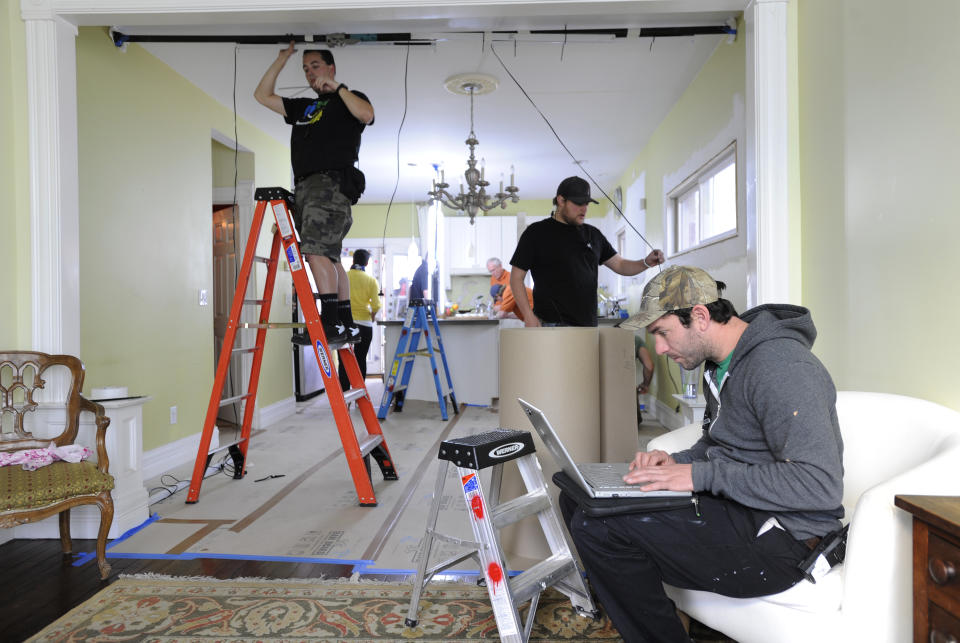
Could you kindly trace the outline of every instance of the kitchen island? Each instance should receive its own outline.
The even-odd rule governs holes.
[[[501,328],[523,328],[523,323],[516,319],[490,319],[468,315],[459,315],[437,320],[439,326],[457,402],[488,406],[499,397],[499,333]],[[437,401],[437,394],[428,356],[415,358],[407,395],[408,399]],[[402,324],[401,320],[381,321],[385,337],[384,364],[386,381],[393,363]],[[607,318],[599,320],[600,326],[611,326],[621,320]],[[437,354],[438,365],[442,375],[442,365]],[[425,348],[425,343],[421,338],[420,347]]]

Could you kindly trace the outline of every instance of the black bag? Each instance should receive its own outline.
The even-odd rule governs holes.
[[[340,187],[341,191],[350,201],[352,205],[357,203],[365,188],[365,175],[360,169],[354,166],[350,166],[341,171],[341,183]]]
[[[552,481],[572,498],[586,515],[594,517],[599,517],[622,514],[669,510],[685,507],[689,507],[694,511],[699,512],[698,499],[696,493],[689,496],[654,496],[634,498],[592,498],[562,470],[553,474]]]

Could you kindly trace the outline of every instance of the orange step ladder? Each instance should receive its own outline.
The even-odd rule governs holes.
[[[193,473],[186,501],[191,504],[197,502],[204,474],[213,455],[227,449],[234,462],[234,479],[243,478],[266,333],[270,328],[291,328],[303,325],[292,323],[270,323],[269,317],[281,246],[288,264],[305,320],[306,331],[311,341],[359,500],[360,506],[377,506],[371,480],[370,455],[375,459],[385,480],[398,480],[396,471],[351,344],[328,345],[322,326],[313,290],[307,275],[307,265],[300,252],[289,207],[294,195],[282,188],[260,188],[254,193],[257,204],[238,279]],[[243,420],[238,439],[210,450],[219,408],[240,401],[244,402]],[[239,352],[253,353],[249,383],[246,394],[222,399],[231,357]],[[267,207],[275,216],[276,226],[269,258],[257,257],[255,252]],[[255,261],[267,263],[267,273],[262,298],[257,300],[244,299]],[[255,347],[247,349],[233,349],[239,328],[257,328]],[[331,356],[330,349],[337,350],[349,378],[350,390],[342,390]],[[347,404],[355,400],[367,432],[358,438]],[[259,322],[255,324],[239,323],[244,304],[260,306]]]

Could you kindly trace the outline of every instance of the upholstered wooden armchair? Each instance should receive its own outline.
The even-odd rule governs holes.
[[[44,519],[59,513],[60,538],[64,554],[71,554],[70,508],[84,504],[95,504],[100,508],[101,518],[96,547],[96,555],[101,577],[106,580],[111,570],[105,559],[106,542],[114,511],[111,493],[115,481],[108,471],[109,462],[106,449],[105,434],[110,421],[101,405],[81,396],[85,368],[78,358],[67,355],[52,355],[36,352],[13,352],[0,352],[0,455],[12,460],[9,454],[43,454],[33,450],[74,445],[77,437],[81,411],[88,411],[96,415],[96,463],[84,460],[78,462],[58,461],[30,470],[15,464],[0,467],[0,527],[7,528]],[[24,427],[24,416],[39,406],[34,399],[35,392],[45,386],[44,374],[48,374],[56,367],[62,367],[71,375],[65,403],[65,419],[62,431],[49,437],[36,436]]]

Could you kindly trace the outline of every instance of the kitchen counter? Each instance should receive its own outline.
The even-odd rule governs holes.
[[[499,334],[501,328],[523,328],[523,322],[517,319],[492,319],[466,314],[437,319],[458,403],[488,405],[500,395],[499,368]],[[407,393],[408,399],[437,401],[436,388],[430,368],[429,357],[416,357]],[[381,322],[385,338],[385,350],[384,354],[386,378],[392,366],[403,320],[389,320]],[[620,318],[601,318],[598,325],[606,328],[619,322]],[[425,349],[425,344],[421,338],[420,347]],[[442,367],[437,354],[438,368]]]
[[[488,405],[499,396],[499,331],[501,323],[520,322],[516,320],[501,320],[465,315],[437,319],[457,402],[484,405]],[[437,394],[428,356],[415,357],[406,398],[437,402]],[[383,327],[385,339],[385,380],[392,366],[402,325],[400,320],[379,322]],[[437,366],[442,375],[442,365],[437,354]],[[420,349],[426,348],[425,342],[420,338]]]

